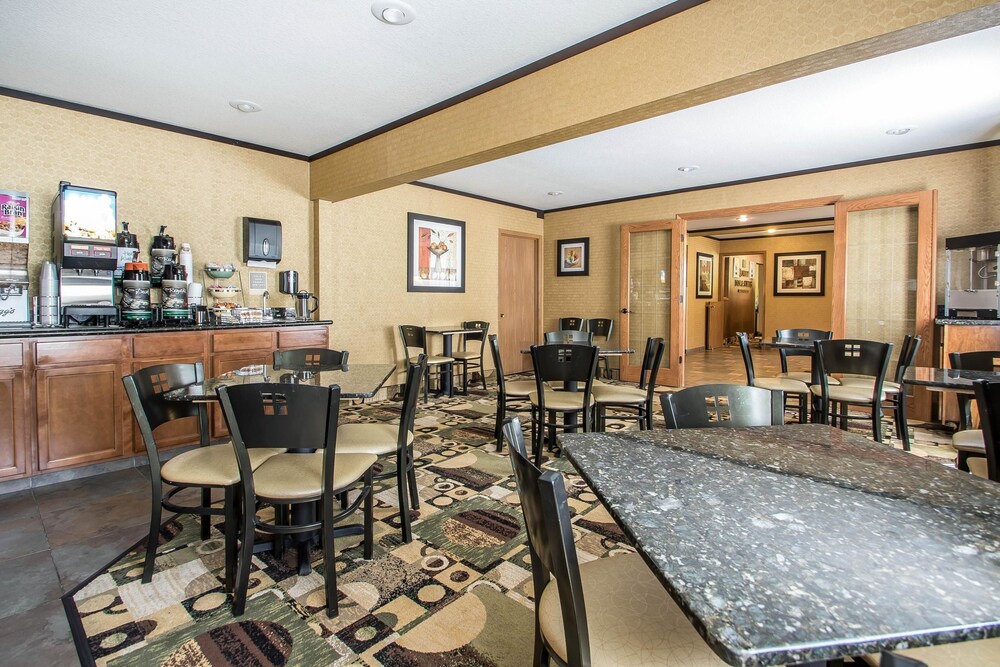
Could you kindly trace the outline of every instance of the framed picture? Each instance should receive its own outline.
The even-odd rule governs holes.
[[[698,252],[697,251],[696,256],[697,277],[696,298],[713,298],[714,272],[714,266],[715,260],[714,255]]]
[[[557,276],[584,276],[589,275],[589,237],[584,238],[566,239],[557,240]]]
[[[407,292],[465,292],[466,259],[465,222],[410,212],[408,216],[407,253]]]
[[[823,296],[825,292],[825,251],[816,251],[801,253],[775,253],[774,290],[774,296]]]

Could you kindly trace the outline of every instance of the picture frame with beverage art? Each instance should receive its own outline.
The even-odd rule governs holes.
[[[423,214],[408,212],[407,239],[407,292],[431,292],[464,293],[466,284],[466,251],[465,222]]]
[[[709,299],[713,298],[714,290],[714,271],[715,259],[714,255],[700,252],[696,252],[696,298],[700,299],[705,298]]]
[[[774,276],[774,296],[825,296],[825,251],[812,251],[797,253],[775,253],[774,258],[775,265]]]
[[[589,237],[582,238],[564,239],[557,240],[557,276],[589,276]]]

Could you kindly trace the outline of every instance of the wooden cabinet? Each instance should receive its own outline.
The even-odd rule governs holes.
[[[23,346],[20,342],[0,344],[0,479],[22,476],[27,473],[27,436],[25,428],[25,388],[23,364]]]
[[[940,342],[938,364],[942,368],[950,368],[949,353],[954,352],[964,352],[994,350],[1000,350],[1000,325],[951,324],[938,325],[938,338]],[[959,413],[957,400],[953,394],[948,392],[939,392],[940,399],[938,409],[938,420],[943,423],[959,423]],[[978,417],[973,403],[973,421],[977,423]]]

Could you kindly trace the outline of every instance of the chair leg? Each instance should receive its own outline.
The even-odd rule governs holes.
[[[463,394],[468,395],[469,391],[469,380],[468,375],[469,365],[467,361],[462,364],[463,372]]]
[[[799,423],[802,424],[806,423],[806,409],[807,399],[805,394],[798,394],[798,407]]]
[[[154,569],[154,565],[159,538],[159,533],[162,510],[162,483],[157,476],[153,484],[153,488],[151,506],[151,513],[149,529],[147,540],[147,547],[144,567],[142,577],[142,583],[150,583]]]
[[[290,525],[290,521],[289,506],[282,504],[274,506],[275,524],[285,526]],[[285,549],[285,536],[280,534],[273,534],[272,548],[275,558],[279,559],[283,558]]]
[[[844,401],[839,402],[839,409],[838,422],[841,430],[847,431],[849,423],[848,417],[849,413],[849,404]]]
[[[373,556],[373,476],[372,470],[370,467],[364,476],[364,487],[362,492],[366,494],[363,507],[364,523],[364,539],[363,556],[365,560],[371,560]]]
[[[882,411],[880,406],[876,404],[872,404],[872,422],[874,435],[876,442],[883,443],[882,426]]]
[[[428,403],[429,397],[430,372],[429,365],[425,371],[424,392],[424,404]]]
[[[502,427],[503,421],[505,418],[506,407],[504,397],[498,394],[497,399],[497,410],[495,424],[496,452],[500,452],[503,450]]]
[[[328,618],[333,618],[339,616],[339,608],[334,537],[333,505],[334,499],[331,494],[325,492],[323,497],[322,522],[322,534],[324,561],[324,573],[327,614]]]
[[[415,474],[415,465],[412,446],[408,446],[407,449],[406,473],[407,477],[407,484],[409,489],[411,506],[415,510],[420,508],[420,502]]]
[[[255,514],[253,501],[244,491],[242,505],[243,519],[241,533],[241,540],[233,599],[233,616],[241,616],[245,610],[253,551],[254,533],[254,520]]]
[[[397,491],[403,542],[408,543],[412,541],[412,533],[407,489],[408,483],[405,463],[397,458],[396,475]]]
[[[484,365],[482,355],[479,360],[479,371],[483,386],[483,390],[486,391],[487,389],[487,384]]]
[[[206,540],[210,538],[211,516],[207,515],[201,515],[201,539]],[[203,486],[201,493],[201,505],[206,508],[211,506],[211,489]]]
[[[237,501],[238,485],[231,485],[224,488],[224,503],[225,507],[224,526],[225,581],[224,585],[226,591],[232,591],[234,586],[238,539],[239,521],[237,509]]]

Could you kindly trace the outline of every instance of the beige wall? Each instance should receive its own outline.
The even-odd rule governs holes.
[[[706,236],[688,236],[687,262],[687,281],[686,300],[688,304],[687,333],[685,346],[689,349],[704,347],[706,327],[705,304],[719,301],[721,297],[719,279],[723,266],[719,259],[720,249],[720,242]],[[697,280],[697,267],[696,256],[698,252],[712,255],[714,259],[714,270],[713,293],[712,298],[696,298]]]
[[[943,292],[943,238],[995,230],[1000,226],[996,213],[1000,208],[1000,147],[991,147],[730,186],[558,212],[545,215],[546,255],[545,320],[550,323],[570,308],[583,314],[617,313],[619,309],[618,277],[619,253],[619,229],[621,224],[674,219],[678,214],[842,194],[848,199],[937,188],[939,193],[938,294],[940,303]],[[593,260],[590,278],[552,279],[555,269],[554,239],[589,235]],[[687,343],[690,348],[698,345],[696,337]],[[776,321],[769,320],[768,331]]]
[[[505,229],[542,235],[542,221],[532,212],[410,185],[404,185],[335,203],[319,202],[317,237],[320,250],[319,283],[321,316],[332,320],[330,346],[349,350],[354,362],[399,362],[403,357],[397,326],[401,324],[448,325],[467,320],[488,320],[495,334],[498,321],[498,231]],[[466,293],[407,293],[406,266],[407,212],[418,213],[466,221]],[[435,340],[435,349],[440,350],[440,340]],[[486,365],[492,367],[487,351]]]
[[[206,279],[200,268],[207,262],[238,263],[242,257],[242,216],[281,220],[283,235],[283,258],[279,269],[298,269],[303,289],[312,286],[313,269],[311,259],[312,236],[308,201],[309,165],[305,162],[174,133],[16,99],[0,96],[0,188],[29,192],[30,200],[30,234],[29,269],[33,292],[37,290],[39,263],[52,257],[52,224],[50,208],[60,181],[117,191],[118,221],[128,221],[139,239],[145,261],[152,238],[162,224],[178,243],[187,242],[192,245],[197,280]],[[275,304],[291,305],[291,300],[277,293],[276,271],[268,271],[268,288]],[[251,305],[257,305],[260,297],[252,297]]]
[[[720,245],[722,254],[748,254],[762,252],[765,256],[763,289],[764,321],[760,331],[767,340],[774,335],[775,329],[796,328],[812,328],[826,330],[831,328],[832,307],[833,245],[833,233],[825,233],[732,240],[723,241]],[[773,296],[774,274],[774,253],[806,252],[826,251],[825,276],[825,296]]]

